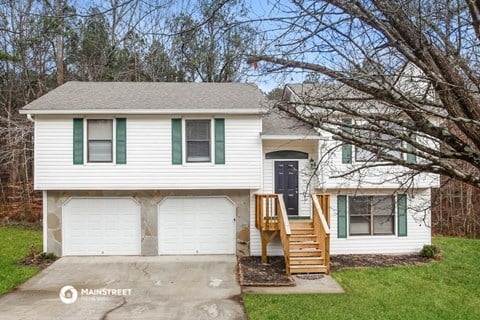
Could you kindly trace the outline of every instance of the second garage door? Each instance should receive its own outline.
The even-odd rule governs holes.
[[[235,254],[235,205],[226,197],[168,197],[158,205],[158,226],[159,254]]]

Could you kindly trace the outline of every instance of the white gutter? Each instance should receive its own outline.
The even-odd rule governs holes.
[[[262,140],[328,140],[328,138],[320,136],[310,135],[263,135],[261,136]]]
[[[57,115],[70,114],[68,115],[77,114],[173,114],[177,115],[182,114],[230,114],[253,115],[257,115],[262,113],[261,108],[237,109],[179,109],[174,108],[170,109],[63,109],[59,110],[51,109],[45,109],[39,110],[31,109],[19,110],[20,114],[44,114]]]

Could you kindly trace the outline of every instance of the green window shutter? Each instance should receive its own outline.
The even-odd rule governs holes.
[[[347,196],[345,195],[338,195],[337,198],[337,214],[338,218],[337,231],[337,238],[347,238]]]
[[[117,118],[116,121],[116,163],[119,164],[126,164],[127,159],[126,144],[127,133],[126,132],[126,118]]]
[[[414,164],[417,162],[416,156],[415,154],[407,153],[407,163]],[[407,144],[407,150],[410,151],[415,151],[415,149],[413,145],[409,144]],[[410,136],[412,139],[412,140],[416,141],[416,135],[415,133],[411,133]]]
[[[397,203],[398,225],[398,235],[399,237],[403,237],[407,236],[407,195],[405,194],[399,194],[397,197]]]
[[[342,163],[345,164],[351,164],[352,162],[353,146],[350,144],[343,144],[342,147]],[[351,125],[352,123],[352,119],[346,118],[348,119],[342,119],[342,122],[347,125]],[[352,128],[343,128],[342,130],[350,133],[352,132]]]
[[[215,164],[225,164],[225,123],[224,119],[215,119]]]
[[[83,164],[84,158],[83,153],[84,149],[83,144],[83,119],[81,118],[74,118],[73,121],[73,164],[75,165],[79,165]]]
[[[172,164],[175,165],[181,165],[182,163],[182,119],[172,119],[171,123],[172,125]]]

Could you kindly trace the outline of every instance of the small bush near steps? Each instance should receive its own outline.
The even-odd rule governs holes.
[[[443,254],[439,246],[435,245],[424,245],[421,251],[420,250],[420,255],[424,257],[432,259],[439,260],[442,258]]]

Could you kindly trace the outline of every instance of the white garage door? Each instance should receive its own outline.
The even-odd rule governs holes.
[[[63,212],[62,216],[63,222],[62,232],[63,236],[63,255],[137,255],[141,253],[140,206],[132,198],[71,198],[63,207]]]
[[[158,209],[159,254],[235,254],[235,206],[227,197],[169,197],[160,203]]]

